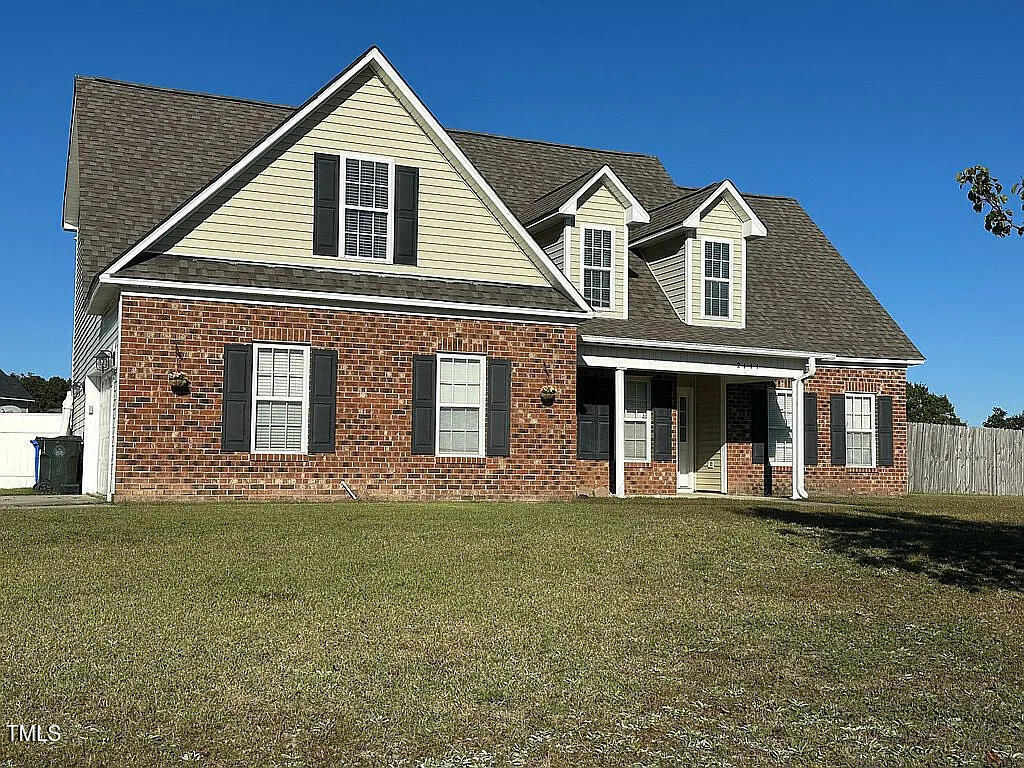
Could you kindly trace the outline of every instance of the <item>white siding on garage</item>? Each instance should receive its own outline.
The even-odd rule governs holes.
[[[328,102],[211,201],[159,243],[155,250],[176,254],[335,267],[349,269],[537,285],[549,283],[532,258],[503,226],[477,193],[396,96],[376,74],[368,71],[358,76]],[[315,152],[379,156],[419,169],[418,265],[412,266],[312,255],[313,197],[313,169]]]

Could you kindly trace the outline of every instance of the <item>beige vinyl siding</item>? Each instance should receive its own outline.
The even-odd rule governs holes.
[[[745,256],[741,213],[723,196],[702,218],[697,230],[697,239],[692,241],[693,255],[691,269],[692,281],[691,285],[692,323],[725,327],[742,327],[744,315],[743,276],[745,267],[743,260]],[[706,238],[725,240],[730,243],[731,286],[730,299],[732,315],[731,319],[703,318],[703,299],[704,239]]]
[[[612,310],[597,310],[598,316],[615,317],[624,317],[623,298],[623,285],[626,277],[624,252],[625,207],[609,189],[607,184],[603,183],[580,202],[575,218],[575,225],[572,229],[572,261],[571,278],[583,293],[582,260],[582,229],[590,225],[613,229],[612,248]]]
[[[696,376],[696,384],[694,417],[696,422],[695,471],[695,490],[721,492],[721,454],[722,446],[721,423],[721,378],[717,376]]]
[[[551,227],[536,234],[534,238],[559,270],[564,270],[564,238],[565,228],[563,224],[559,223]]]
[[[274,262],[526,284],[548,284],[546,278],[528,254],[497,219],[477,193],[380,78],[368,72],[349,84],[251,167],[158,244],[157,250],[176,254]],[[313,164],[315,152],[369,155],[393,160],[397,164],[420,168],[419,204],[418,265],[412,266],[312,255],[313,195]]]
[[[656,244],[647,249],[645,256],[652,272],[676,313],[681,321],[685,322],[686,314],[686,274],[685,239],[675,238],[671,240]]]

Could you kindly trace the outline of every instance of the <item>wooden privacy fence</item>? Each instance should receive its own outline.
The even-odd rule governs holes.
[[[976,494],[1024,495],[1024,431],[918,423],[908,423],[908,450],[909,492]]]

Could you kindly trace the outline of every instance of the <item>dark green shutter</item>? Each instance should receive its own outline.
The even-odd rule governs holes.
[[[757,464],[766,464],[768,449],[767,445],[768,439],[767,390],[760,386],[754,386],[750,391],[751,423],[750,427],[751,435],[751,447],[752,463]],[[754,447],[758,445],[763,446],[760,455]]]
[[[804,466],[814,466],[818,464],[818,434],[817,411],[817,397],[815,393],[804,393],[804,423],[803,427],[804,433]]]
[[[846,466],[846,460],[845,394],[832,394],[830,398],[830,426],[831,462],[832,466]]]
[[[321,349],[312,349],[311,356],[309,419],[309,453],[333,453],[335,449],[336,409],[336,393],[338,354],[337,350]]]
[[[418,219],[418,195],[419,169],[414,167],[395,166],[395,227],[394,264],[416,265],[417,261]]]
[[[888,396],[878,396],[876,400],[877,416],[877,460],[878,466],[887,467],[893,466],[893,427],[892,398]]]
[[[251,444],[252,388],[252,376],[253,354],[252,345],[230,344],[224,346],[224,368],[222,402],[222,452],[249,452]]]
[[[511,400],[511,361],[501,359],[492,359],[488,361],[487,380],[486,447],[486,456],[510,456]]]
[[[663,379],[655,379],[652,383],[652,403],[654,419],[653,452],[653,458],[657,461],[671,461],[673,457],[672,421],[673,403],[673,388],[671,382]]]
[[[316,153],[314,157],[314,208],[313,231],[313,254],[324,256],[339,256],[340,165],[340,156]]]
[[[580,459],[608,460],[610,456],[611,440],[611,409],[612,383],[610,378],[589,375],[578,377],[577,400],[577,452]]]
[[[413,358],[412,385],[412,444],[411,449],[413,454],[435,454],[435,409],[436,387],[436,356],[416,355]]]

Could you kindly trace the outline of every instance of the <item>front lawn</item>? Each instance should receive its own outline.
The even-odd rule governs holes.
[[[0,731],[0,765],[411,765],[639,765],[1024,765],[1024,499],[911,498],[884,504],[819,506],[716,500],[604,500],[558,504],[120,505],[115,507],[0,510],[0,715],[5,723],[59,724],[63,737],[55,744],[14,744]]]

